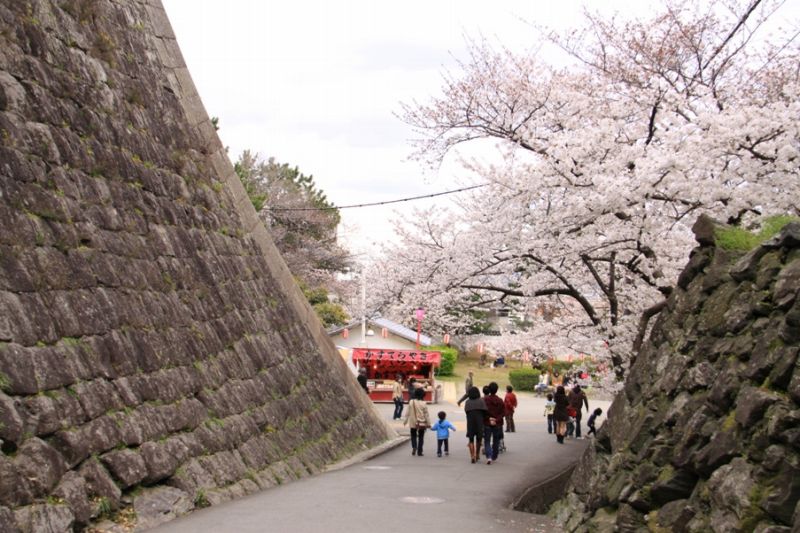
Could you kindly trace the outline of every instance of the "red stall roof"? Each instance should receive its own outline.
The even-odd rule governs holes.
[[[352,357],[354,363],[357,361],[363,361],[378,362],[382,361],[389,362],[405,362],[417,364],[431,364],[435,366],[439,366],[441,361],[441,353],[436,351],[393,350],[389,349],[376,349],[354,348]]]

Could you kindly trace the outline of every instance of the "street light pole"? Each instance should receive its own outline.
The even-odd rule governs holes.
[[[417,334],[416,345],[416,349],[419,350],[420,348],[421,326],[422,321],[424,318],[425,313],[423,308],[419,307],[416,311],[416,316],[418,323]]]

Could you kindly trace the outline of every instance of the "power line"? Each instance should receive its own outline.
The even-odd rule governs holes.
[[[379,202],[348,205],[344,206],[318,207],[300,207],[296,208],[288,207],[266,207],[265,209],[271,211],[317,211],[336,210],[367,207],[386,205],[416,200],[436,197],[451,194],[462,192],[490,185],[486,183],[468,187],[431,194]]]

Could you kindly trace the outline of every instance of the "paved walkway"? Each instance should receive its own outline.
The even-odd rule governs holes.
[[[450,531],[547,532],[559,531],[547,517],[509,510],[508,505],[529,486],[561,472],[577,459],[586,445],[585,441],[572,440],[561,446],[548,434],[542,413],[544,401],[529,394],[519,394],[520,406],[516,416],[517,432],[506,435],[507,451],[492,465],[470,463],[464,435],[465,417],[462,409],[449,402],[429,406],[432,416],[442,409],[459,430],[450,439],[451,451],[449,457],[436,458],[436,437],[427,431],[424,457],[413,457],[407,441],[370,459],[258,493],[239,500],[200,510],[153,530],[160,532],[288,532],[406,533],[410,530]],[[379,403],[376,408],[390,421],[393,406]],[[599,406],[606,410],[609,403],[589,401],[592,409]],[[397,430],[407,433],[400,423],[391,422]]]

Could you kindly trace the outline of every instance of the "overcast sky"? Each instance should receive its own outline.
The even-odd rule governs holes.
[[[442,191],[458,186],[458,167],[449,164],[437,173],[427,173],[418,163],[406,160],[411,150],[408,140],[414,133],[395,116],[402,102],[425,101],[439,92],[443,70],[457,71],[456,59],[465,57],[465,36],[482,36],[518,51],[531,48],[535,35],[529,21],[561,29],[579,22],[583,1],[565,0],[554,2],[527,0],[408,0],[400,3],[375,0],[329,1],[289,0],[163,0],[184,56],[209,115],[220,118],[220,136],[233,162],[245,148],[299,167],[302,172],[313,175],[319,186],[336,205],[381,201]],[[340,239],[358,250],[365,250],[371,242],[391,239],[389,220],[392,207],[342,210],[344,226]],[[606,12],[646,14],[650,0],[595,0],[591,5]]]

